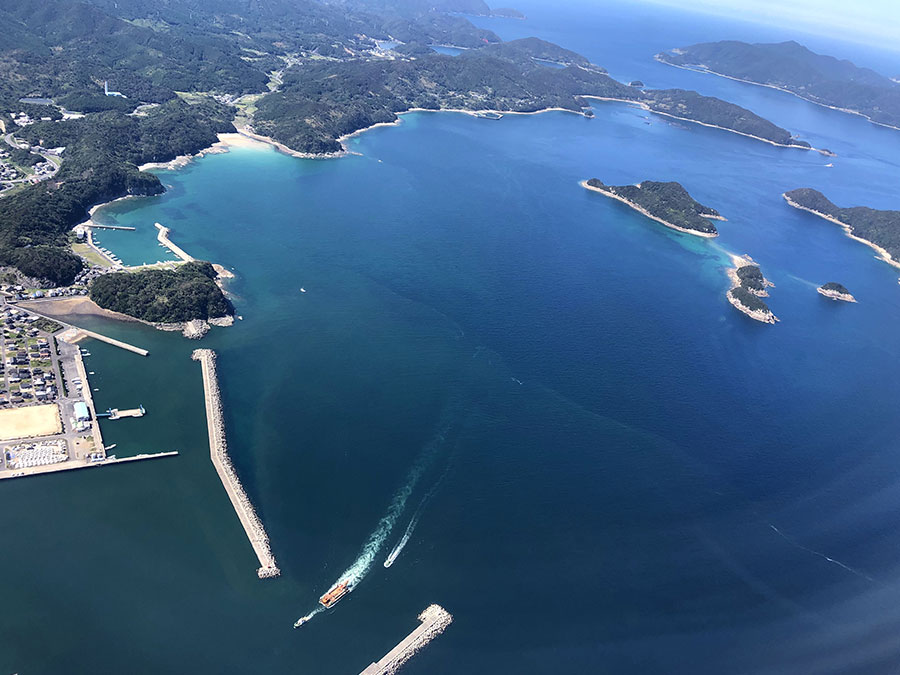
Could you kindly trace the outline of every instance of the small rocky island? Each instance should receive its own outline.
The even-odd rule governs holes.
[[[869,246],[878,252],[881,259],[896,267],[900,267],[900,211],[892,210],[878,210],[861,206],[846,208],[838,207],[818,191],[810,188],[801,188],[783,193],[783,197],[790,206],[810,213],[841,226],[848,236]]]
[[[667,227],[690,234],[703,237],[714,237],[718,235],[717,229],[711,220],[726,220],[716,210],[701,204],[692,198],[685,188],[676,182],[663,182],[645,181],[636,185],[608,186],[598,179],[594,178],[580,182],[586,188],[622,202],[637,211]]]
[[[765,302],[760,298],[768,296],[767,288],[775,286],[763,276],[759,266],[748,257],[732,256],[733,267],[727,271],[733,285],[727,293],[727,298],[730,304],[743,313],[756,320],[764,323],[775,324],[778,320]]]
[[[828,282],[817,289],[818,293],[828,298],[836,301],[853,302],[857,302],[853,295],[849,291],[846,287],[839,283],[833,282]]]

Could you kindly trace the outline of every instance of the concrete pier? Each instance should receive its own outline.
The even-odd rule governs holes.
[[[260,563],[257,573],[260,579],[279,576],[280,573],[270,547],[268,536],[249,498],[243,488],[228,455],[220,395],[217,379],[215,363],[215,351],[208,349],[196,349],[191,357],[201,363],[205,396],[211,459],[216,470]]]
[[[95,332],[80,328],[76,328],[74,333],[69,339],[67,336],[66,341],[74,344],[85,338],[92,338],[143,356],[147,356],[149,351],[124,342]]]
[[[434,638],[442,633],[452,621],[452,616],[439,605],[433,604],[426,608],[418,617],[421,624],[379,661],[371,664],[360,673],[360,675],[391,675],[397,672],[402,665]]]
[[[193,262],[195,259],[171,241],[168,236],[170,229],[164,226],[159,223],[155,223],[156,228],[159,230],[158,235],[158,241],[168,248],[172,253],[185,262]]]
[[[114,457],[92,462],[88,461],[75,461],[71,460],[61,463],[31,467],[14,471],[6,471],[0,472],[0,480],[26,477],[51,473],[99,467],[145,460],[178,456],[178,451],[170,451],[150,454],[140,454],[135,456],[119,458]]]

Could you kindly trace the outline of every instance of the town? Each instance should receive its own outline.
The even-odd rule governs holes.
[[[0,293],[0,453],[0,479],[11,478],[178,454],[170,452],[119,459],[106,453],[111,447],[104,446],[98,418],[118,419],[144,416],[144,406],[128,410],[111,409],[99,414],[94,406],[84,360],[91,353],[77,344],[86,337],[101,339],[143,355],[146,351],[94,333],[71,327],[22,309],[8,301],[15,299],[8,293]]]

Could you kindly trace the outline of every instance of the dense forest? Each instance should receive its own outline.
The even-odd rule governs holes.
[[[175,323],[198,319],[209,319],[233,314],[233,308],[215,281],[216,274],[210,262],[188,262],[173,270],[149,270],[106,274],[93,281],[90,290],[90,298],[103,308],[123,313],[147,321],[157,323]]]
[[[858,67],[849,61],[818,54],[793,41],[769,44],[752,44],[736,41],[723,41],[711,43],[704,43],[657,55],[657,59],[670,64],[697,68],[757,83],[780,87],[814,102],[861,113],[874,121],[900,127],[900,84],[867,68]]]
[[[698,122],[721,127],[767,140],[780,145],[810,148],[809,142],[793,138],[790,132],[744,108],[714,97],[702,96],[696,92],[678,89],[644,91],[645,102],[652,111],[689,119]]]
[[[741,285],[751,291],[762,292],[766,290],[766,281],[758,265],[744,265],[737,268],[736,274],[739,280]]]
[[[137,164],[170,159],[178,155],[194,153],[214,143],[218,132],[233,130],[231,109],[214,103],[190,105],[176,99],[150,110],[143,116],[132,116],[109,111],[62,123],[44,122],[27,127],[18,134],[31,143],[40,143],[47,147],[66,146],[62,167],[54,179],[31,186],[19,193],[3,199],[0,211],[0,264],[14,266],[28,276],[45,279],[55,284],[69,284],[81,268],[80,260],[63,248],[68,230],[86,217],[86,211],[91,205],[129,194],[138,195],[157,194],[165,190],[156,175],[137,171]]]
[[[785,198],[799,206],[836,219],[847,226],[853,235],[885,249],[894,261],[900,261],[900,211],[892,210],[878,210],[862,206],[842,208],[835,205],[820,192],[808,187],[785,192]]]
[[[642,103],[649,108],[773,139],[789,139],[789,133],[734,105],[684,90],[645,91],[619,83],[579,54],[534,37],[503,43],[492,32],[476,27],[463,16],[492,14],[484,0],[235,0],[43,0],[39,2],[0,1],[0,119],[18,139],[47,147],[65,147],[62,167],[55,177],[3,198],[0,214],[0,263],[52,284],[68,284],[82,265],[66,248],[66,230],[85,218],[89,206],[125,195],[159,194],[164,188],[155,176],[137,171],[138,164],[194,153],[214,142],[218,132],[230,131],[237,112],[257,130],[303,152],[326,153],[340,150],[339,137],[378,122],[394,121],[397,113],[411,108],[532,111],[553,107],[581,112],[589,95]],[[9,113],[19,111],[50,120],[18,128]],[[470,48],[459,57],[438,55],[430,45],[449,44]],[[388,38],[405,43],[389,54],[376,41]],[[24,97],[50,98],[54,105],[41,106],[19,101]],[[81,119],[61,119],[63,110],[86,113]],[[125,97],[103,95],[106,82]],[[568,65],[550,69],[542,60]]]
[[[742,305],[751,311],[756,312],[761,312],[767,315],[772,313],[767,304],[755,294],[743,286],[739,285],[729,291],[729,295],[739,302]]]
[[[539,41],[505,44],[502,52],[489,49],[471,50],[458,57],[431,54],[414,59],[307,63],[286,73],[282,89],[262,99],[254,118],[254,129],[298,150],[315,153],[334,152],[342,149],[336,138],[376,123],[394,121],[397,113],[412,108],[434,109],[453,108],[474,110],[493,109],[528,112],[551,107],[580,111],[585,103],[578,95],[588,93],[609,97],[634,98],[635,91],[611,78],[599,69],[588,69],[572,66],[560,70],[535,63],[532,53],[546,54],[549,50]]]
[[[641,207],[654,216],[674,226],[706,235],[717,235],[717,229],[709,218],[722,218],[716,210],[701,204],[692,198],[688,192],[678,182],[664,182],[644,181],[638,185],[608,186],[598,179],[592,178],[587,181],[588,186],[617,195]]]

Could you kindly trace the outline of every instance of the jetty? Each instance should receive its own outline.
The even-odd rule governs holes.
[[[193,262],[195,259],[171,241],[168,236],[170,232],[170,229],[157,222],[155,226],[158,230],[158,241],[184,262]]]
[[[82,328],[72,327],[58,337],[71,344],[76,344],[80,341],[87,338],[92,338],[112,345],[143,356],[147,356],[149,351],[110,337]]]
[[[132,462],[178,456],[178,451],[170,451],[150,454],[141,454],[134,456],[118,458],[114,456],[94,461],[88,460],[76,462],[71,460],[56,464],[43,465],[25,468],[10,472],[6,471],[0,472],[0,480],[18,478],[67,471],[99,467]]]
[[[391,675],[397,672],[402,665],[433,639],[442,633],[452,621],[452,616],[438,604],[432,604],[421,613],[418,618],[421,624],[380,660],[372,663],[362,671],[359,675]]]
[[[108,225],[102,225],[95,222],[91,220],[89,227],[93,229],[108,230],[136,231],[136,228],[132,226]]]
[[[280,576],[280,572],[270,548],[269,539],[264,527],[243,487],[228,455],[220,392],[217,380],[215,351],[208,349],[197,349],[192,354],[192,359],[201,363],[205,398],[211,460],[216,470],[257,557],[260,565],[256,573],[260,579]]]

